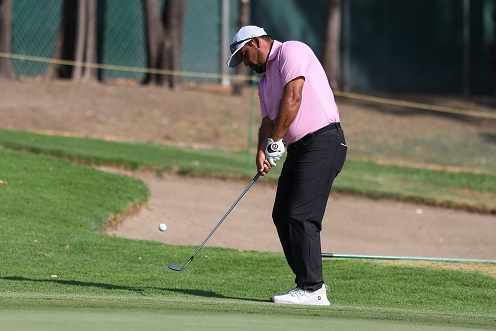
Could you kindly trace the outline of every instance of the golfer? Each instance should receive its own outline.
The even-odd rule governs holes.
[[[271,298],[271,302],[284,304],[329,305],[326,286],[323,278],[320,233],[322,226],[322,221],[333,181],[342,169],[346,157],[347,147],[340,121],[339,112],[330,86],[322,66],[312,50],[304,43],[297,41],[280,42],[271,38],[262,28],[255,26],[244,26],[234,36],[230,49],[232,54],[226,63],[231,69],[242,63],[259,74],[263,74],[258,87],[262,118],[259,134],[256,164],[262,175],[266,174],[276,165],[287,149],[287,154],[278,183],[272,216],[288,264],[295,275],[296,287],[283,294],[275,295]]]

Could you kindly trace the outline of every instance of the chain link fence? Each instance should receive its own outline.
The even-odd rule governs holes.
[[[145,20],[141,1],[131,0],[110,0],[112,1],[99,2],[98,11],[100,19],[98,23],[98,37],[100,46],[100,50],[98,58],[100,64],[110,64],[119,66],[143,68],[147,66],[146,55]],[[139,72],[119,71],[103,69],[100,73],[101,80],[130,79],[140,81],[144,79],[144,74]]]
[[[60,26],[63,0],[38,1],[28,0],[14,0],[13,8],[12,27],[12,50],[14,54],[18,54],[32,56],[47,58],[52,58]],[[14,74],[19,77],[26,76],[39,76],[44,74],[47,68],[48,63],[14,59],[13,64]]]
[[[341,75],[346,78],[346,84],[349,90],[370,91],[462,93],[464,81],[463,63],[468,63],[468,83],[471,91],[475,93],[490,93],[492,89],[494,62],[494,0],[425,0],[409,1],[387,0],[341,0],[341,7],[348,6],[348,13],[342,16],[342,31],[349,31],[342,36],[341,55]],[[225,62],[222,51],[226,44],[222,37],[223,26],[227,25],[229,38],[228,44],[238,27],[238,15],[240,0],[186,0],[182,43],[181,71],[191,73],[181,81],[219,83]],[[143,0],[98,0],[97,49],[97,62],[103,65],[99,70],[99,79],[103,81],[122,79],[143,81],[145,74],[139,71],[109,70],[105,65],[113,65],[144,69],[147,65],[146,29]],[[328,0],[250,0],[251,23],[262,26],[277,40],[299,40],[307,42],[321,58],[325,37]],[[64,0],[14,0],[12,49],[14,54],[50,58],[54,56],[63,14]],[[47,69],[48,63],[13,59],[15,76],[42,76]],[[465,24],[469,26],[469,44],[465,45],[463,39]],[[469,4],[469,23],[464,21],[465,3]],[[215,74],[211,77],[194,76],[194,74]],[[223,16],[224,6],[228,6],[228,16]],[[162,9],[166,0],[159,0],[159,5]],[[464,55],[464,47],[470,50]]]

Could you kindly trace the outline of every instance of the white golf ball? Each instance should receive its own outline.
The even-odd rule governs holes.
[[[161,230],[162,232],[166,230],[167,228],[166,224],[162,223],[161,223],[158,228],[159,228],[160,232]]]

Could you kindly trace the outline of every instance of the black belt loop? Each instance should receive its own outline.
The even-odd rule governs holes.
[[[313,138],[317,136],[333,130],[339,130],[341,127],[340,122],[334,122],[312,133],[308,134],[299,140],[295,142],[288,145],[287,148],[288,152],[290,152],[296,150],[296,149],[309,143]]]

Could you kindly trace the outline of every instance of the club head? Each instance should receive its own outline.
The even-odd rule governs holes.
[[[168,264],[168,268],[174,271],[182,271],[185,269],[175,264]]]

